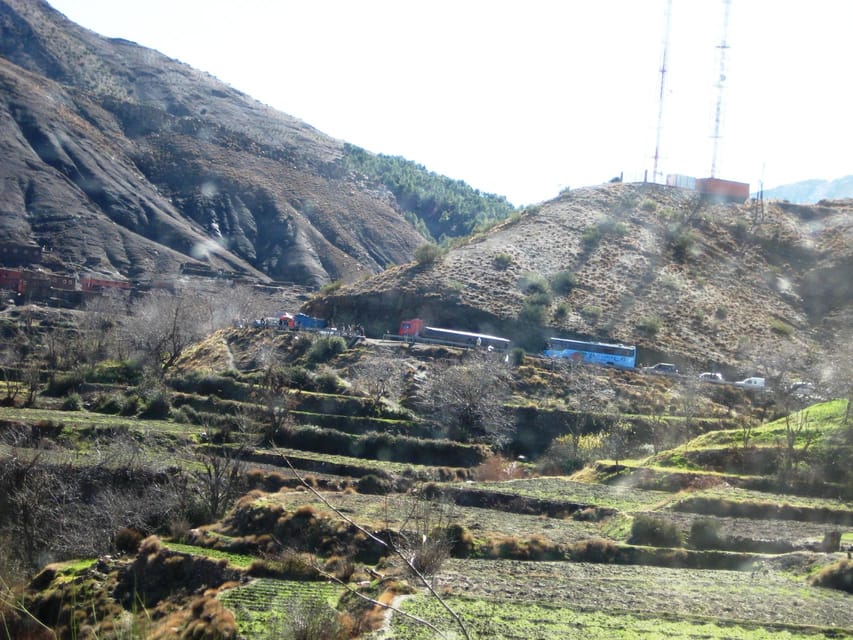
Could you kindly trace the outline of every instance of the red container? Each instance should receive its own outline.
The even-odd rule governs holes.
[[[749,184],[715,178],[696,179],[696,190],[701,193],[709,195],[726,201],[737,202],[745,202],[749,197]]]

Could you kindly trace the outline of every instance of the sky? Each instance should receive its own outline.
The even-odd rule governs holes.
[[[485,192],[502,195],[518,206],[555,198],[562,189],[602,183],[620,175],[627,181],[663,179],[669,173],[750,182],[752,191],[813,178],[829,180],[853,174],[853,96],[847,68],[853,60],[853,2],[846,0],[730,0],[725,24],[725,0],[672,0],[667,34],[666,0],[169,0],[47,0],[71,20],[105,36],[126,38],[210,73],[235,88],[334,137],[378,153],[401,156]],[[666,73],[660,73],[666,50]]]

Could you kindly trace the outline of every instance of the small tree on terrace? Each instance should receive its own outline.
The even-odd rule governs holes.
[[[632,430],[630,424],[624,420],[620,416],[616,416],[612,424],[606,433],[602,434],[601,451],[602,455],[613,459],[616,466],[619,467],[619,461],[624,459],[629,455],[631,450]]]
[[[191,474],[194,482],[194,486],[210,521],[221,518],[234,500],[242,494],[244,487],[243,479],[245,470],[243,460],[245,452],[243,448],[233,449],[222,447],[219,451],[208,449],[197,450],[192,453],[198,467]]]
[[[598,426],[604,422],[603,418],[608,412],[614,399],[614,394],[607,384],[599,381],[597,377],[597,369],[578,360],[570,358],[554,360],[554,368],[560,372],[566,379],[569,393],[566,399],[567,403],[577,414],[577,418],[569,418],[564,425],[569,435],[573,453],[577,455],[581,436],[597,431]]]
[[[462,441],[480,441],[499,446],[512,436],[513,418],[505,404],[510,392],[509,375],[501,360],[483,355],[469,354],[463,363],[448,366],[431,377],[422,388],[419,394],[423,408],[431,419],[443,427],[450,438]]]
[[[369,396],[375,406],[379,406],[383,399],[393,402],[397,402],[402,394],[408,369],[405,363],[390,356],[383,356],[366,360],[352,367],[349,373],[349,378],[357,390],[361,391]]]
[[[156,291],[148,294],[133,304],[124,325],[125,331],[131,343],[147,361],[154,365],[161,374],[165,374],[176,363],[187,347],[201,339],[214,329],[210,303],[200,293],[189,291],[178,293]]]

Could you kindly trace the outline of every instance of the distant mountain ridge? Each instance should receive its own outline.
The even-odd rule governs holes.
[[[185,262],[241,274],[257,279],[283,281],[314,289],[333,280],[351,281],[412,259],[415,249],[425,242],[421,212],[409,210],[377,174],[360,170],[350,161],[356,148],[326,135],[298,119],[272,109],[206,74],[161,54],[121,39],[108,39],[75,25],[42,0],[0,0],[0,146],[4,150],[0,174],[0,242],[35,243],[52,249],[68,270],[139,279],[177,274]],[[415,180],[417,202],[430,216],[456,218],[455,205],[464,204],[463,216],[476,215],[479,193],[463,183],[444,181],[446,193],[432,210],[422,186],[440,182],[428,176]],[[429,172],[412,162],[405,172],[417,176]],[[438,234],[454,230],[426,222]],[[468,228],[463,219],[459,234]]]
[[[826,199],[840,199],[853,198],[853,174],[833,180],[811,179],[764,190],[764,198],[770,199],[786,200],[793,203],[804,204],[813,204]]]

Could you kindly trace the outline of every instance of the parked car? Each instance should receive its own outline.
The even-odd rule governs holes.
[[[721,383],[725,382],[725,381],[721,373],[715,372],[704,372],[698,375],[701,381],[716,383]]]
[[[792,384],[790,388],[791,393],[795,395],[802,396],[813,396],[815,393],[815,388],[813,384],[809,382],[803,381],[797,381]]]
[[[738,381],[734,383],[736,386],[748,389],[765,389],[765,378],[761,377],[749,377],[742,380]]]
[[[643,367],[642,371],[646,373],[670,375],[678,375],[678,370],[674,364],[668,363],[658,363],[654,365]]]

